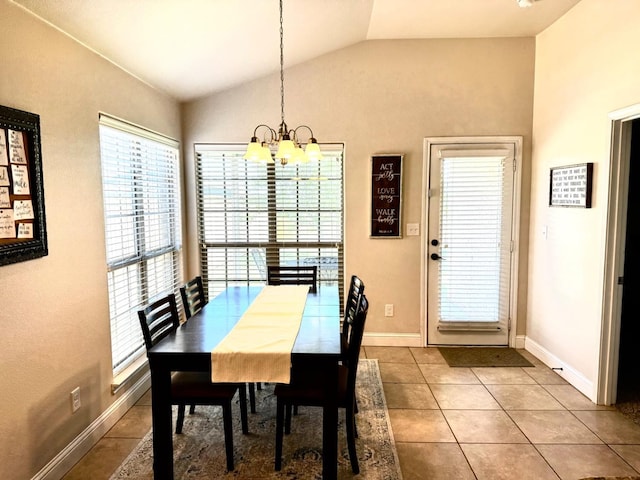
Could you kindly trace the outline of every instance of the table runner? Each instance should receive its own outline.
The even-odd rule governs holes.
[[[309,290],[308,286],[285,285],[287,286],[266,286],[254,300],[235,326],[212,352],[212,382],[261,382],[290,383],[291,352],[299,330],[306,301]]]

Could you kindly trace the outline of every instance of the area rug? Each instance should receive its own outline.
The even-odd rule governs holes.
[[[439,350],[445,359],[448,365],[452,367],[533,367],[533,365],[516,350],[511,348],[489,347],[439,347]]]
[[[242,436],[237,405],[234,405],[234,450],[235,470],[227,473],[222,428],[221,408],[198,406],[194,415],[186,415],[182,434],[174,436],[174,474],[176,480],[200,480],[216,478],[321,480],[322,476],[322,412],[321,408],[301,407],[298,414],[292,418],[291,434],[284,437],[282,471],[274,472],[275,417],[276,400],[273,394],[273,385],[266,385],[256,392],[257,413],[249,415],[249,434]],[[340,409],[338,431],[338,479],[398,480],[402,478],[385,399],[377,360],[360,360],[356,389],[359,412],[356,417],[358,433],[357,448],[360,470],[359,476],[352,473],[347,449],[344,420],[344,410]],[[152,480],[152,437],[150,431],[112,476],[111,480]]]

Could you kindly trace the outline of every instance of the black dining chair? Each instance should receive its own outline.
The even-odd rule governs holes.
[[[171,382],[171,401],[173,405],[178,405],[178,414],[176,424],[176,434],[182,433],[186,405],[210,405],[221,406],[223,410],[223,421],[227,467],[230,472],[234,469],[233,446],[233,433],[232,402],[235,395],[239,391],[239,396],[242,430],[243,434],[248,434],[248,427],[246,397],[246,384],[212,383],[210,372],[177,372],[172,375]],[[142,310],[138,311],[139,318],[147,351],[179,327],[179,317],[174,294],[170,294],[160,299],[155,301]]]
[[[201,275],[197,276],[184,284],[180,289],[181,297],[187,320],[192,316],[197,313],[206,305],[207,301],[205,294]]]
[[[365,286],[362,280],[356,275],[352,275],[348,292],[345,302],[345,310],[342,324],[341,339],[341,346],[343,355],[346,355],[347,348],[349,341],[351,326],[354,320],[358,304],[360,300],[360,296],[364,294]]]
[[[283,434],[290,434],[291,422],[291,407],[295,405],[315,407],[323,407],[329,400],[329,396],[334,389],[328,387],[327,380],[322,380],[322,371],[317,371],[310,375],[308,371],[292,372],[291,384],[277,384],[274,391],[277,401],[276,430],[275,471],[281,470],[282,462]],[[346,359],[338,368],[337,407],[345,409],[347,443],[353,473],[358,475],[359,471],[355,440],[357,433],[355,418],[356,401],[355,396],[355,387],[359,357],[368,308],[368,301],[363,293],[357,307],[355,316],[352,323]]]
[[[268,265],[267,268],[267,285],[310,285],[310,293],[317,293],[318,270],[316,266],[290,266]]]
[[[204,287],[201,276],[197,276],[184,284],[180,289],[181,296],[186,318],[187,320],[200,311],[208,302],[205,295]],[[249,400],[251,413],[256,413],[255,388],[254,383],[249,383]],[[191,409],[189,413],[194,413]]]

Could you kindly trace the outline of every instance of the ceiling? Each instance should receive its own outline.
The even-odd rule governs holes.
[[[276,0],[10,0],[138,78],[182,101],[198,98],[279,71],[279,12]],[[536,0],[531,8],[520,8],[515,0],[286,0],[284,4],[284,67],[307,61],[323,54],[367,40],[388,39],[501,37],[536,36],[581,0]]]

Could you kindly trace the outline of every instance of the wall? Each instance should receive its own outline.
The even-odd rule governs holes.
[[[532,161],[531,208],[527,321],[527,348],[547,357],[552,366],[562,367],[574,384],[594,401],[596,397],[602,315],[603,284],[611,128],[608,112],[640,102],[640,58],[637,47],[640,37],[640,3],[635,1],[583,0],[553,25],[537,37]],[[594,162],[593,209],[548,208],[549,167],[575,164]],[[547,239],[542,233],[546,226]]]
[[[0,479],[28,479],[34,475],[115,401],[109,389],[112,380],[101,188],[98,125],[98,112],[103,111],[174,137],[180,138],[179,108],[177,102],[137,80],[6,0],[0,0],[0,104],[40,114],[43,171],[49,255],[41,259],[0,267],[0,392]],[[81,388],[82,409],[71,414],[70,391],[77,386]]]
[[[525,322],[529,185],[529,156],[533,101],[534,41],[531,37],[504,39],[367,41],[287,69],[285,76],[285,117],[290,127],[309,124],[320,142],[345,142],[346,260],[346,278],[355,273],[363,278],[371,303],[367,325],[367,337],[391,345],[419,341],[423,320],[420,313],[421,237],[405,237],[401,239],[369,239],[370,156],[376,153],[404,153],[404,178],[403,223],[421,223],[422,196],[423,138],[431,136],[519,135],[524,137],[524,157],[521,244],[520,320],[519,331],[524,334]],[[266,123],[276,127],[279,123],[280,103],[279,78],[277,74],[182,106],[185,146],[197,142],[247,142],[257,124]],[[197,252],[193,179],[193,153],[191,147],[185,151],[189,222],[190,252]],[[192,253],[189,260],[189,276],[198,271],[198,256]],[[395,304],[395,317],[384,318],[384,305],[388,303]]]

